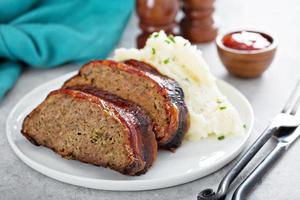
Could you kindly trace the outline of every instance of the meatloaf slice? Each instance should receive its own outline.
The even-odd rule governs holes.
[[[157,144],[152,128],[152,124],[150,119],[146,113],[138,106],[113,95],[94,89],[86,87],[82,88],[77,87],[73,89],[62,89],[51,92],[46,99],[25,118],[21,133],[33,143],[50,148],[65,158],[79,160],[83,162],[89,163],[113,169],[127,175],[138,175],[146,172],[156,158],[157,152]]]
[[[172,150],[180,146],[184,135],[188,128],[188,113],[184,101],[184,95],[182,90],[176,81],[160,74],[157,70],[150,65],[146,63],[134,60],[129,60],[124,63],[120,63],[109,60],[102,60],[98,61],[93,61],[85,65],[80,69],[79,74],[75,76],[66,82],[63,87],[64,88],[77,85],[90,85],[119,96],[135,103],[142,107],[150,116],[154,124],[154,131],[156,135],[156,138],[160,147]]]

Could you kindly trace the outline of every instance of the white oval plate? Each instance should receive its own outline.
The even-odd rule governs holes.
[[[45,98],[49,92],[60,87],[64,81],[76,73],[74,72],[48,82],[35,89],[28,94],[17,104],[8,117],[6,126],[7,132],[7,137],[10,145],[19,158],[32,168],[45,175],[63,182],[80,186],[97,189],[125,191],[133,191],[163,188],[181,184],[198,179],[211,173],[219,169],[235,158],[241,151],[245,145],[248,139],[252,129],[254,118],[253,111],[249,103],[241,93],[231,86],[223,81],[219,80],[217,82],[220,89],[228,98],[238,110],[241,116],[243,121],[247,125],[247,130],[245,134],[229,137],[221,141],[211,138],[204,139],[196,142],[184,142],[182,146],[174,153],[166,151],[159,151],[158,157],[156,161],[146,174],[135,177],[126,176],[112,170],[87,164],[72,160],[65,160],[51,150],[44,147],[39,147],[32,144],[21,135],[20,131],[24,117]]]

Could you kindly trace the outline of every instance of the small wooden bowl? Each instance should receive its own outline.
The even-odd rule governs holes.
[[[216,39],[216,44],[219,56],[223,64],[230,73],[238,77],[245,78],[254,78],[259,76],[268,68],[272,61],[274,57],[277,47],[277,40],[269,34],[262,32],[258,31],[246,30],[238,30],[240,31],[235,31],[224,34],[220,34]],[[271,45],[263,49],[257,50],[238,50],[227,47],[223,44],[223,40],[224,36],[241,31],[248,31],[258,33],[260,34],[271,42]]]

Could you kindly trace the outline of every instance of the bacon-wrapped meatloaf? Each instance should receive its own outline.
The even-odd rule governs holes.
[[[134,60],[129,60],[124,63],[121,63],[109,60],[101,60],[99,61],[93,61],[85,65],[80,69],[79,74],[75,76],[66,82],[63,87],[65,88],[78,85],[90,85],[118,96],[135,103],[143,108],[150,116],[154,124],[154,130],[158,144],[160,147],[173,150],[181,144],[184,134],[188,128],[188,114],[186,106],[184,102],[184,95],[182,90],[176,81],[160,74],[155,68],[146,63]]]
[[[151,119],[140,107],[130,102],[98,89],[86,86],[84,87],[75,87],[67,89],[62,89],[51,92],[44,101],[27,116],[23,123],[22,134],[32,142],[37,145],[41,145],[52,149],[63,157],[69,159],[74,159],[93,164],[113,169],[127,175],[138,175],[146,172],[156,158],[157,152],[157,144],[153,131]]]

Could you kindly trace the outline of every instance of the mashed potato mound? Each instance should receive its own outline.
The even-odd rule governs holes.
[[[146,62],[154,66],[161,73],[175,79],[183,89],[185,97],[185,101],[190,115],[190,127],[186,135],[186,139],[197,140],[204,138],[210,135],[214,135],[222,138],[227,135],[244,133],[244,129],[239,114],[235,108],[219,90],[216,84],[214,76],[210,73],[209,69],[202,56],[201,51],[196,48],[196,46],[191,45],[189,41],[179,36],[167,36],[162,30],[161,32],[152,34],[147,41],[145,47],[142,49],[126,49],[122,48],[115,51],[114,59],[118,61],[123,61],[129,59],[134,59]]]

